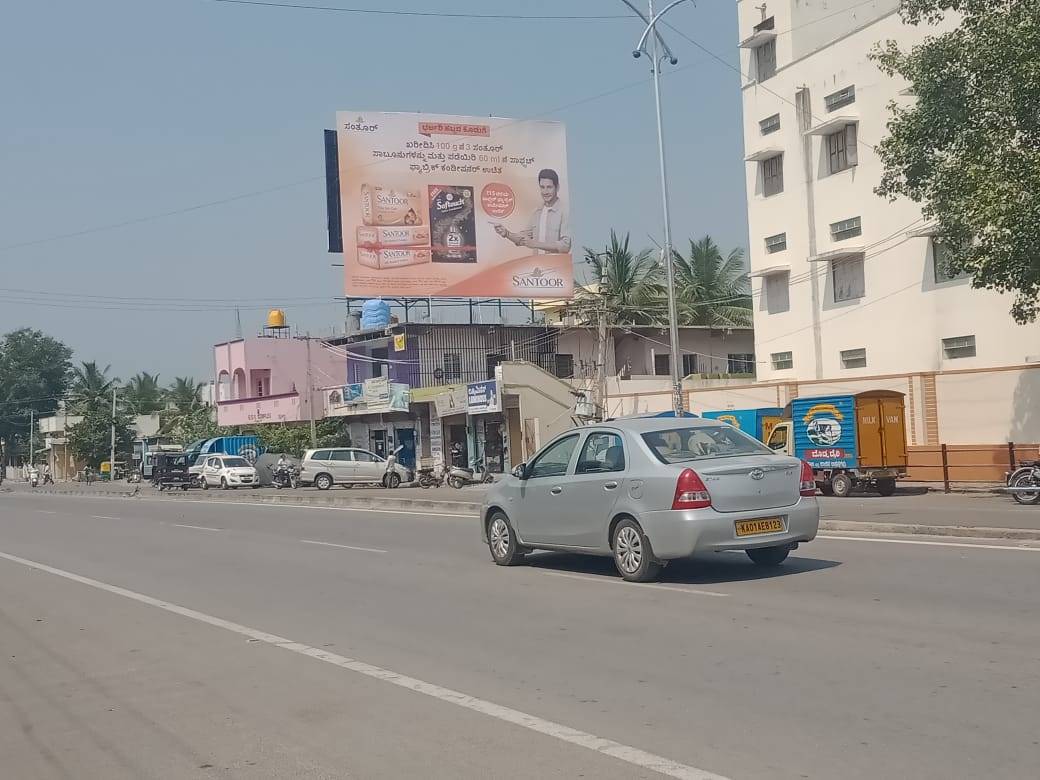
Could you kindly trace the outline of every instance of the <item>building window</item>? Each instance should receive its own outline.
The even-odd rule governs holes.
[[[933,238],[931,242],[932,246],[934,280],[938,284],[971,277],[970,272],[964,271],[952,273],[949,267],[952,256],[952,249],[946,244],[940,240]]]
[[[728,355],[728,373],[733,374],[746,374],[750,375],[755,373],[755,357],[753,353],[732,353]]]
[[[831,238],[835,241],[841,241],[850,238],[862,235],[862,224],[861,217],[856,217],[837,222],[830,225]]]
[[[942,340],[942,345],[945,358],[950,359],[967,358],[976,356],[976,343],[974,335],[946,338]]]
[[[372,371],[373,377],[389,376],[389,364],[385,362],[372,363]],[[372,348],[371,355],[373,359],[383,361],[387,360],[388,356],[388,348]]]
[[[783,192],[783,155],[780,154],[762,161],[760,163],[762,171],[763,183],[763,192],[766,197],[771,196]]]
[[[670,375],[670,358],[669,354],[654,354],[654,374],[658,376],[666,376]]]
[[[770,236],[765,239],[765,244],[766,252],[770,254],[786,250],[787,248],[787,244],[786,233],[782,233],[776,235]]]
[[[780,130],[781,126],[780,114],[778,113],[759,121],[761,134],[766,135]]]
[[[687,376],[699,373],[697,363],[697,354],[682,354],[682,364],[683,376]]]
[[[755,49],[756,69],[756,77],[759,82],[765,81],[775,75],[776,71],[776,44],[775,37],[759,46]]]
[[[832,273],[833,279],[834,301],[840,302],[858,299],[865,296],[864,261],[863,257],[850,257],[832,261]]]
[[[789,295],[790,281],[790,272],[769,275],[765,280],[766,309],[769,314],[783,313],[790,310],[790,299]]]
[[[856,99],[855,86],[851,85],[827,96],[824,99],[826,110],[830,112],[847,105],[854,103]]]
[[[865,368],[867,364],[865,347],[856,349],[844,350],[840,352],[841,363],[844,369],[850,369]]]
[[[555,375],[559,378],[573,378],[574,374],[574,360],[572,354],[555,354]]]
[[[858,165],[857,142],[857,125],[849,124],[837,132],[826,136],[829,173],[834,174]]]
[[[443,355],[443,361],[444,381],[449,384],[460,382],[462,377],[461,362],[461,355],[453,353],[447,353]]]
[[[771,365],[774,370],[785,370],[793,368],[793,354],[791,351],[771,353]]]

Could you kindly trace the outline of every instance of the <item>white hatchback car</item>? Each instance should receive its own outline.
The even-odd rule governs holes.
[[[197,476],[199,484],[204,490],[213,487],[219,487],[226,490],[241,487],[248,487],[255,488],[260,487],[257,471],[245,458],[239,456],[223,455],[202,455],[192,470]]]

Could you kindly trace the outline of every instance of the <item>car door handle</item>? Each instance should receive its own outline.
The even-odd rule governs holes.
[[[558,495],[562,493],[563,492],[563,488],[559,486],[554,486],[549,492],[553,495]]]
[[[617,488],[619,483],[615,481],[611,481],[604,484],[604,489],[608,490],[612,490]]]

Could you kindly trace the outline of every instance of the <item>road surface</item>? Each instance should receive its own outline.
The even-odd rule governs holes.
[[[395,512],[11,494],[0,495],[0,761],[8,778],[400,778],[404,777],[599,778],[1020,778],[1034,776],[1040,761],[1040,551],[1012,543],[899,537],[892,542],[828,537],[803,546],[778,573],[766,573],[734,553],[669,566],[660,585],[621,583],[608,561],[547,553],[514,570],[492,566],[471,518]],[[991,501],[958,509],[1007,506]],[[984,525],[1004,525],[997,511]]]

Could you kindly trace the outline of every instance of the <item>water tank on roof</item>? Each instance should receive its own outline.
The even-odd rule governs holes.
[[[286,319],[284,311],[279,309],[271,309],[267,316],[267,323],[266,327],[272,329],[282,329],[286,327]]]
[[[387,328],[390,324],[390,307],[388,303],[381,299],[371,299],[364,302],[362,306],[360,326],[363,330],[382,328]]]

